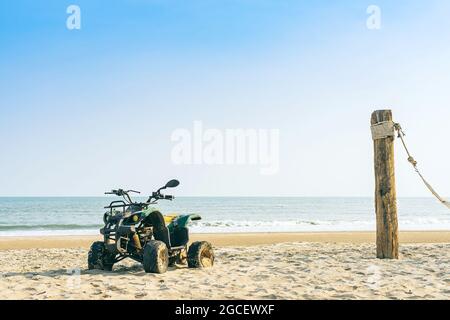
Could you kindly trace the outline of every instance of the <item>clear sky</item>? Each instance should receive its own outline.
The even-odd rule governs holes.
[[[446,0],[358,1],[238,0],[191,1],[155,0],[106,1],[91,0],[55,1],[0,1],[0,195],[98,195],[114,187],[136,188],[147,193],[173,176],[182,180],[177,195],[227,195],[372,196],[374,187],[372,145],[369,126],[370,113],[376,109],[393,108],[396,120],[403,123],[411,149],[426,175],[441,193],[450,196],[450,172],[446,170],[450,154],[448,143],[450,132],[450,2]],[[280,171],[273,175],[261,175],[257,166],[174,165],[171,160],[171,135],[176,128],[192,129],[195,120],[210,128],[280,129]],[[399,196],[430,196],[407,163],[404,152],[397,143],[397,175]],[[67,7],[72,4],[81,7],[81,30],[66,29]],[[367,7],[373,3],[381,8],[381,30],[367,29]]]

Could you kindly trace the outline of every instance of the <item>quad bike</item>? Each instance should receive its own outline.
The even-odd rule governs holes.
[[[180,181],[172,180],[152,194],[145,203],[134,202],[128,194],[140,192],[131,190],[127,191],[120,189],[105,193],[123,197],[123,200],[111,202],[105,209],[109,209],[103,216],[104,227],[99,230],[105,240],[92,243],[88,256],[88,268],[106,270],[111,271],[114,264],[126,258],[130,258],[143,264],[145,272],[164,273],[170,265],[187,263],[190,268],[203,268],[212,266],[215,258],[211,243],[204,241],[193,242],[188,248],[189,236],[189,231],[187,227],[191,221],[200,220],[200,216],[195,214],[183,215],[173,215],[163,216],[161,212],[151,206],[159,200],[173,200],[174,196],[161,194],[161,190],[178,186]]]

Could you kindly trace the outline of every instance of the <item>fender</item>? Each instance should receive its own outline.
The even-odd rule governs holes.
[[[176,227],[187,227],[190,223],[192,221],[196,221],[201,220],[201,216],[197,214],[190,214],[186,215],[181,215],[174,219],[168,226],[169,230],[171,230]]]

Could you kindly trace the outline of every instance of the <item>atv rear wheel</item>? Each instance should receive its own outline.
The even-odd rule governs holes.
[[[169,264],[168,248],[164,242],[156,240],[151,240],[144,246],[143,255],[143,265],[145,272],[150,273],[162,273],[166,272]]]
[[[88,270],[96,269],[110,271],[112,271],[113,264],[111,255],[107,253],[104,242],[98,241],[92,244],[90,250],[88,254]]]
[[[191,244],[188,251],[188,255],[187,259],[189,268],[203,268],[212,267],[214,263],[215,255],[212,246],[209,242],[203,241],[199,241]]]

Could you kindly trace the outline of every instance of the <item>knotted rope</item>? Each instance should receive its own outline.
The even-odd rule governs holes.
[[[411,154],[407,146],[404,138],[405,134],[402,128],[399,123],[394,123],[394,128],[397,132],[398,134],[398,138],[400,138],[403,146],[408,156],[408,160],[414,168],[414,169],[420,177],[426,186],[435,197],[443,204],[449,209],[450,209],[450,202],[447,201],[440,196],[428,182],[424,177],[418,168],[418,163]]]
[[[392,121],[384,121],[371,126],[372,136],[373,140],[376,140],[391,137],[395,137],[396,130],[398,134],[397,137],[401,139],[404,148],[408,156],[408,160],[412,165],[417,173],[431,193],[443,204],[450,210],[450,203],[441,197],[428,182],[424,177],[418,168],[418,163],[411,154],[407,146],[404,138],[405,134],[400,124],[396,123]]]

